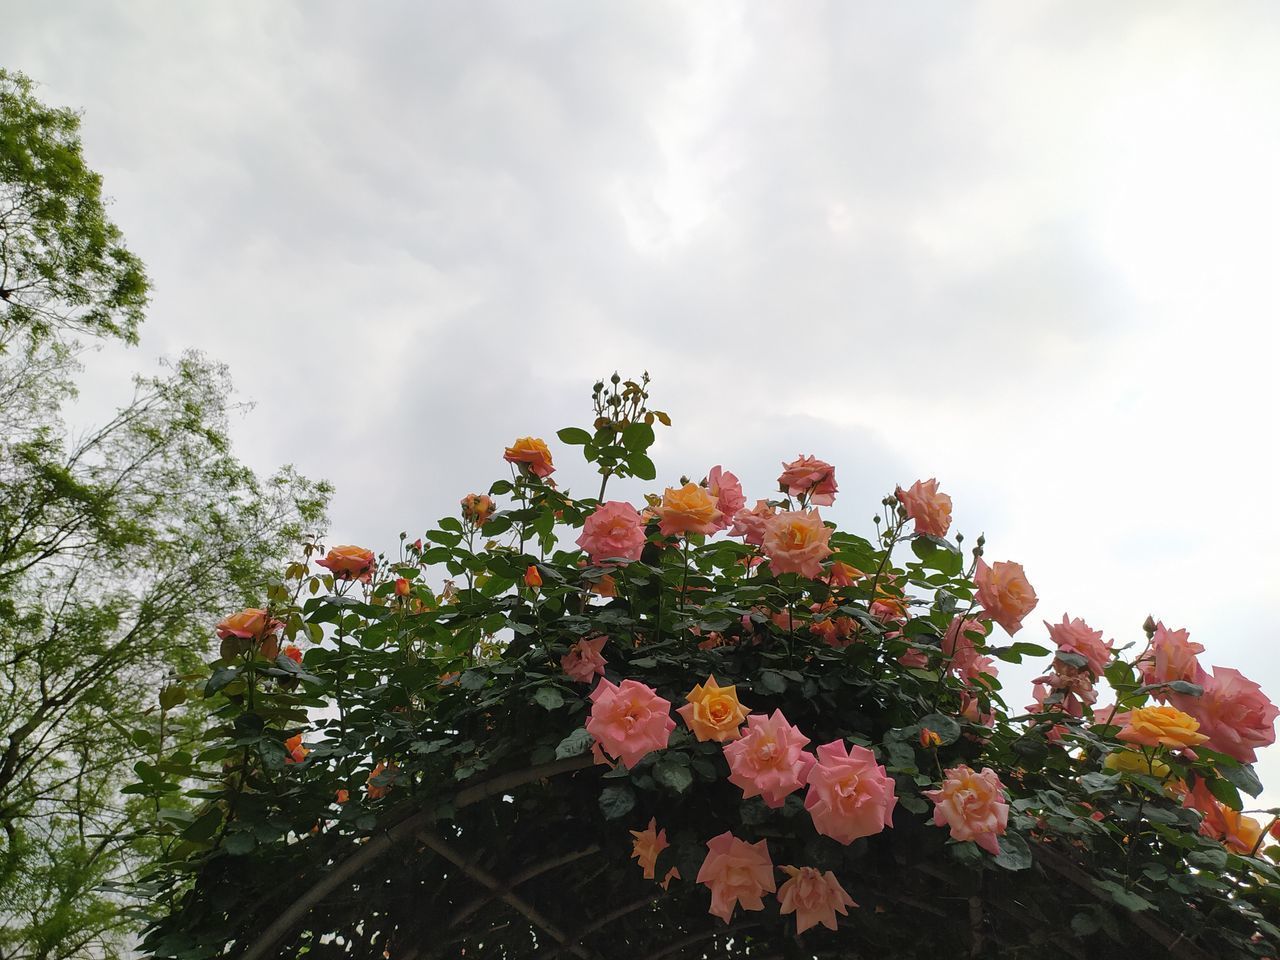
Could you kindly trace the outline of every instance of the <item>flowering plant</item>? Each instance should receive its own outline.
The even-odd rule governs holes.
[[[872,944],[887,957],[970,955],[1272,956],[1280,939],[1275,858],[1264,840],[1275,813],[1243,810],[1261,788],[1251,766],[1257,747],[1273,742],[1277,710],[1255,685],[1230,668],[1201,669],[1186,634],[1149,621],[1131,657],[1079,617],[1032,628],[1033,574],[951,534],[952,502],[932,477],[884,498],[870,537],[836,529],[820,514],[839,495],[833,466],[809,454],[785,465],[776,491],[748,502],[736,476],[717,465],[634,504],[605,499],[611,476],[656,477],[648,453],[667,415],[648,409],[647,382],[615,378],[594,388],[595,422],[556,435],[600,470],[599,494],[577,498],[554,481],[562,451],[527,436],[505,450],[511,477],[462,500],[463,510],[390,556],[311,544],[267,594],[257,620],[306,649],[299,660],[259,641],[227,645],[203,686],[213,721],[201,750],[170,759],[167,778],[136,787],[159,798],[184,791],[197,805],[156,819],[160,856],[141,888],[153,901],[147,949],[162,957],[337,955],[512,957],[570,952],[580,956],[719,956],[729,949],[817,956]],[[1009,710],[998,677],[998,663],[1053,655],[1025,711]],[[1106,683],[1115,700],[1102,707],[1094,685]]]

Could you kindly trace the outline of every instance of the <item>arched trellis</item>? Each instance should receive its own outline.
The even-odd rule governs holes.
[[[527,925],[538,945],[528,956],[541,960],[572,956],[584,960],[604,960],[633,956],[638,960],[683,960],[714,955],[745,935],[752,937],[751,958],[861,956],[857,932],[841,930],[838,952],[808,948],[790,935],[790,919],[740,913],[728,926],[710,916],[686,913],[675,925],[657,927],[667,893],[654,887],[583,917],[580,902],[560,900],[557,914],[546,907],[547,897],[528,894],[532,887],[572,890],[564,880],[565,871],[596,863],[595,876],[619,866],[603,859],[612,854],[600,841],[577,846],[531,864],[484,865],[478,851],[458,837],[442,836],[431,809],[409,802],[387,811],[380,826],[365,842],[354,845],[318,879],[300,892],[264,926],[243,936],[242,960],[289,956],[289,938],[312,919],[325,916],[324,906],[382,863],[408,850],[423,851],[456,871],[456,885],[468,894],[458,905],[424,904],[416,934],[394,936],[394,953],[385,940],[360,946],[348,939],[334,956],[386,956],[409,960],[461,955],[467,940],[512,927],[512,915]],[[998,956],[1030,923],[1016,892],[1019,880],[975,893],[965,889],[966,876],[939,862],[918,862],[910,865],[933,895],[914,893],[891,884],[878,887],[876,897],[915,915],[922,930],[948,927],[971,956]],[[448,802],[454,813],[521,794],[525,788],[575,774],[592,782],[585,794],[594,797],[599,787],[591,756],[578,756],[474,780],[455,791]],[[1140,913],[1121,914],[1154,950],[1150,955],[1189,960],[1209,960],[1211,954],[1153,917]],[[1034,850],[1038,871],[1089,901],[1100,898],[1087,871],[1056,846],[1046,844]],[[638,915],[655,922],[654,938],[642,948],[598,945],[619,923]],[[1060,937],[1042,948],[1041,956],[1087,957],[1081,945]],[[487,912],[499,918],[487,926],[471,924]],[[622,868],[639,872],[629,861]]]

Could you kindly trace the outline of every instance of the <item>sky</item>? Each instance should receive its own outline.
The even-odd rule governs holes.
[[[130,376],[190,347],[226,362],[251,409],[231,425],[238,452],[262,472],[286,462],[335,484],[330,541],[393,550],[505,472],[500,453],[518,435],[550,438],[563,484],[593,496],[589,471],[552,437],[559,427],[589,423],[590,384],[611,372],[652,374],[654,403],[673,417],[654,450],[659,480],[610,490],[634,498],[719,463],[741,476],[750,499],[772,494],[780,461],[811,453],[836,464],[841,493],[827,517],[868,535],[879,500],[896,485],[936,476],[955,502],[955,530],[987,536],[987,559],[1021,561],[1042,602],[1018,639],[1046,640],[1040,620],[1079,615],[1121,644],[1139,640],[1148,612],[1207,646],[1206,663],[1238,667],[1280,700],[1280,503],[1275,369],[1280,333],[1280,8],[1271,2],[812,2],[306,2],[175,4],[158,0],[51,0],[11,7],[0,35],[0,65],[29,73],[46,101],[83,110],[84,148],[155,288],[140,348],[106,347],[87,359],[81,413],[125,400]],[[1280,804],[1280,748],[1261,762],[1268,804]],[[1010,704],[1029,702],[1030,667],[1005,672]]]

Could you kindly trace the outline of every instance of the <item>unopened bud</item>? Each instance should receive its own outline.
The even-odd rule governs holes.
[[[935,749],[942,744],[940,735],[936,732],[929,728],[925,727],[920,730],[919,739],[920,745],[927,749]]]
[[[1153,637],[1157,627],[1156,623],[1151,615],[1148,615],[1143,624],[1143,629],[1149,640]]]
[[[873,516],[873,523],[878,526],[882,521],[880,515]]]
[[[610,378],[612,384],[616,385],[621,382],[621,378],[616,371]]]

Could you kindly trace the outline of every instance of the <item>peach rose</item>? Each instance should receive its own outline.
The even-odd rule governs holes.
[[[548,446],[543,440],[531,437],[524,437],[516,440],[513,445],[505,449],[504,460],[511,463],[524,466],[534,475],[540,478],[547,478],[555,470]]]
[[[873,835],[892,825],[892,814],[896,801],[894,781],[888,777],[884,766],[877,763],[874,755],[869,749],[856,745],[848,749],[842,740],[838,740],[817,747],[817,763],[809,770],[805,807],[809,812],[818,833],[829,836],[846,845],[859,838]]]
[[[960,841],[972,841],[995,857],[1000,853],[997,837],[1006,833],[1009,808],[1001,781],[995,771],[987,767],[978,773],[967,766],[960,765],[945,771],[945,777],[939,789],[923,792],[935,803],[934,822],[936,826],[949,826],[952,839]]]
[[[301,650],[296,644],[288,644],[283,651],[284,655],[301,666],[303,655]]]
[[[394,586],[394,592],[397,597],[407,597],[411,593],[412,587],[411,582],[406,578],[401,577],[396,579]]]
[[[917,481],[905,491],[899,486],[895,492],[897,498],[905,507],[908,517],[915,522],[915,534],[945,537],[951,521],[952,503],[951,496],[938,492],[938,480],[932,478],[927,481]]]
[[[1153,632],[1150,648],[1138,661],[1144,684],[1158,684],[1181,680],[1203,685],[1206,674],[1196,657],[1206,649],[1202,645],[1189,639],[1189,633],[1186,629],[1170,630],[1160,621]],[[1153,695],[1162,700],[1167,700],[1168,690],[1156,690]]]
[[[1122,741],[1148,747],[1163,746],[1176,749],[1191,747],[1205,742],[1209,738],[1198,732],[1200,724],[1191,716],[1172,706],[1153,706],[1140,708],[1123,714],[1118,713],[1111,720],[1112,725],[1120,725],[1123,729],[1115,736]]]
[[[735,837],[727,831],[707,842],[708,853],[696,876],[696,882],[706,885],[711,891],[710,913],[728,923],[736,906],[740,905],[745,910],[764,910],[762,894],[775,891],[774,870],[765,839],[752,844]]]
[[[618,501],[610,501],[599,505],[585,521],[582,532],[576,542],[589,556],[593,564],[601,565],[610,560],[636,561],[640,558],[646,539],[643,520],[632,505]]]
[[[927,669],[929,662],[929,658],[927,654],[918,648],[912,647],[897,658],[900,665],[909,669]]]
[[[1205,746],[1246,763],[1256,762],[1256,747],[1269,745],[1275,742],[1275,721],[1279,711],[1263,692],[1258,684],[1246,678],[1236,670],[1214,666],[1211,673],[1200,679],[1205,692],[1199,697],[1182,694],[1172,694],[1169,700],[1196,718],[1207,737]]]
[[[597,674],[603,676],[607,661],[600,652],[608,639],[603,636],[590,639],[582,639],[576,642],[561,659],[562,670],[575,682],[590,683]]]
[[[682,879],[681,875],[678,868],[673,866],[668,871],[660,883],[661,888],[665,891],[668,890],[670,884],[673,879]]]
[[[664,536],[682,536],[692,533],[708,535],[713,534],[721,527],[721,515],[712,496],[700,486],[691,482],[678,489],[668,487],[656,512],[659,519],[659,531]]]
[[[975,577],[977,600],[988,616],[1003,627],[1008,634],[1012,635],[1020,629],[1022,619],[1034,609],[1038,601],[1033,589],[1027,580],[1021,565],[1013,562],[998,562],[990,567],[979,557]]]
[[[819,578],[823,572],[822,564],[832,552],[828,544],[832,530],[824,525],[817,510],[779,512],[766,523],[762,548],[775,574],[794,572],[809,578]]]
[[[258,608],[247,608],[237,613],[227,616],[217,624],[216,631],[220,639],[236,638],[252,640],[261,640],[270,634],[277,632],[283,627],[283,622],[277,619],[270,618],[266,610]]]
[[[717,508],[722,516],[717,523],[719,529],[725,529],[733,523],[735,515],[745,507],[745,499],[740,481],[734,474],[723,470],[718,464],[710,470],[706,482],[706,486],[709,494],[715,500]]]
[[[699,741],[725,742],[737,739],[741,735],[739,728],[748,715],[747,709],[738,701],[735,685],[719,686],[713,675],[708,677],[705,685],[697,684],[686,698],[688,702],[676,710]]]
[[[777,808],[782,806],[787,796],[805,785],[810,768],[816,763],[814,757],[803,750],[810,740],[787,721],[781,710],[775,710],[771,717],[752,713],[747,719],[747,732],[736,741],[726,744],[723,749],[731,771],[729,781],[742,789],[745,799],[760,795],[768,807]]]
[[[733,525],[729,532],[729,536],[742,537],[746,543],[758,546],[762,545],[767,521],[777,513],[776,508],[772,506],[765,499],[757,500],[755,507],[749,510],[741,509],[733,515]]]
[[[216,634],[222,641],[219,652],[223,658],[229,660],[256,644],[260,653],[269,660],[274,660],[279,654],[279,639],[277,635],[283,626],[283,622],[269,617],[267,611],[259,608],[248,608],[223,619],[216,626]]]
[[[850,586],[858,580],[865,578],[866,574],[849,564],[839,561],[833,561],[828,574],[828,585],[833,588],[841,588]]]
[[[1114,641],[1102,641],[1102,631],[1093,631],[1084,620],[1077,618],[1071,619],[1064,613],[1062,623],[1056,624],[1045,623],[1051,639],[1057,646],[1059,652],[1073,653],[1084,657],[1087,661],[1087,667],[1095,678],[1101,677],[1112,656],[1112,648]]]
[[[836,914],[847,915],[847,907],[857,905],[842,887],[831,871],[819,872],[816,868],[785,865],[779,868],[789,877],[777,891],[781,915],[796,914],[798,935],[819,923],[834,931],[837,927]]]
[[[325,558],[318,560],[317,564],[330,570],[337,580],[358,580],[363,583],[369,583],[376,566],[376,557],[372,551],[357,546],[347,545],[340,545],[329,550]]]
[[[633,851],[631,856],[642,867],[644,880],[656,880],[656,860],[661,851],[669,846],[665,831],[657,829],[656,818],[651,818],[648,827],[642,831],[629,831],[633,837]]]
[[[611,757],[620,758],[629,770],[650,752],[665,748],[676,723],[670,717],[671,704],[650,687],[633,679],[624,679],[619,686],[602,677],[590,694],[593,706],[585,727]]]
[[[812,456],[802,456],[790,463],[783,463],[783,472],[778,479],[779,489],[790,496],[800,498],[804,504],[812,506],[831,506],[838,491],[833,466]]]
[[[489,496],[481,494],[470,494],[460,499],[462,518],[476,527],[481,527],[488,521],[495,511],[495,503]]]

